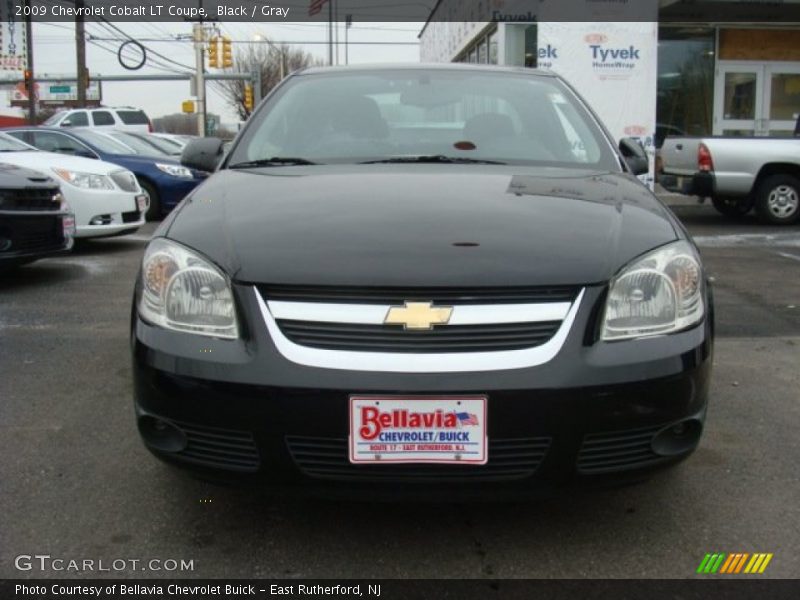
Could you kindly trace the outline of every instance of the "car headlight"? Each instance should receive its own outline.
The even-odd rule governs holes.
[[[194,177],[191,170],[186,167],[178,165],[169,164],[161,163],[156,163],[156,167],[163,172],[169,175],[177,177],[190,178]]]
[[[611,282],[602,323],[601,340],[610,341],[666,334],[683,330],[701,321],[705,313],[703,273],[699,258],[691,245],[685,241],[678,241],[650,252],[624,268]]]
[[[53,171],[63,180],[77,187],[90,189],[113,190],[114,186],[110,179],[104,175],[94,174],[74,171],[66,169],[54,168]]]
[[[138,310],[141,317],[155,325],[178,331],[231,339],[238,338],[238,328],[230,282],[224,273],[200,255],[181,245],[163,238],[155,238],[147,247],[143,260],[141,274],[141,293],[138,303]]]

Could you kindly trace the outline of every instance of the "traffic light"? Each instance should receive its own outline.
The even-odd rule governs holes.
[[[218,45],[219,39],[217,36],[213,36],[208,43],[208,60],[209,68],[219,68],[219,56],[218,52],[219,44]]]
[[[232,67],[233,63],[231,40],[228,36],[223,36],[222,41],[222,68],[228,68]]]
[[[253,88],[252,84],[246,83],[244,87],[244,105],[247,111],[250,112],[253,110],[254,106]]]
[[[24,85],[27,90],[30,86],[32,82],[32,71],[28,69],[27,69],[25,70],[24,71]]]

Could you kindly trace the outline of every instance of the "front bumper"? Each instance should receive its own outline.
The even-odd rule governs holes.
[[[72,215],[68,212],[0,211],[0,267],[10,267],[31,262],[35,260],[68,252],[73,247],[73,238],[69,235],[65,235],[63,220]]]
[[[253,288],[234,286],[247,334],[242,340],[228,341],[176,333],[153,327],[132,314],[133,363],[137,421],[147,446],[163,459],[208,473],[225,474],[274,486],[289,485],[353,492],[375,491],[377,485],[426,493],[457,488],[496,495],[542,489],[579,480],[638,479],[648,470],[679,460],[692,452],[699,438],[706,409],[713,348],[712,317],[686,332],[655,338],[612,343],[586,341],[603,299],[603,287],[588,287],[565,343],[556,357],[537,367],[498,371],[450,373],[385,373],[306,367],[288,361],[275,348],[260,317]],[[488,396],[489,462],[484,466],[411,465],[352,466],[347,459],[348,399],[351,394],[394,394],[484,394]],[[164,436],[174,428],[180,441]],[[683,432],[669,432],[678,423]]]
[[[84,238],[111,236],[135,231],[145,223],[146,208],[141,212],[136,198],[142,194],[117,190],[89,190],[66,185],[62,187],[62,192],[74,212],[76,227],[75,238]]]

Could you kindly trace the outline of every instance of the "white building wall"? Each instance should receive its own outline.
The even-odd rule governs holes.
[[[617,140],[623,137],[635,137],[641,140],[650,156],[651,164],[650,174],[644,178],[649,184],[653,182],[655,152],[654,143],[656,116],[658,22],[551,22],[540,24],[538,32],[539,67],[551,70],[562,76],[585,98]]]

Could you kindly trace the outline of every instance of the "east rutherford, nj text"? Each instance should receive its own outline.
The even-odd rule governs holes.
[[[285,586],[275,584],[271,584],[269,588],[270,595],[281,595],[290,596],[297,595],[301,596],[312,595],[330,595],[353,596],[362,596],[363,594],[360,585],[349,586],[337,585],[333,586],[296,584]],[[381,585],[367,585],[367,595],[376,596],[381,596]]]

